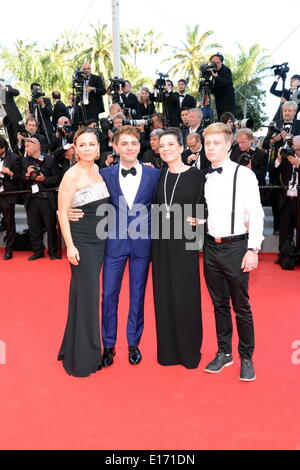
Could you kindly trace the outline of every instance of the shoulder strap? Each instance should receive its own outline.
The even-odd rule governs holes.
[[[237,165],[234,175],[233,184],[233,195],[232,204],[231,223],[231,235],[234,235],[235,214],[235,210],[236,194],[236,189],[237,173],[240,166],[241,165]]]

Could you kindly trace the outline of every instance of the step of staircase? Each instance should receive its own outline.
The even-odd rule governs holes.
[[[265,238],[262,244],[262,252],[274,253],[278,253],[278,236],[273,236],[273,220],[272,211],[271,207],[264,207],[265,216],[264,223],[264,236]],[[18,233],[22,233],[24,230],[28,229],[26,213],[24,206],[20,205],[16,205],[16,229]],[[0,247],[4,247],[3,239],[5,235],[5,232],[0,232]],[[45,235],[44,240],[45,245],[47,248],[47,238]]]

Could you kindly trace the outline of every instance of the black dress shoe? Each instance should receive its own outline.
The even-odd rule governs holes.
[[[8,250],[6,250],[4,258],[4,260],[7,260],[12,259],[13,256],[12,251]]]
[[[114,346],[113,348],[104,348],[102,360],[102,366],[104,367],[108,367],[112,365],[114,361],[114,359],[113,359],[116,353],[115,350]]]
[[[57,260],[58,258],[56,254],[51,254],[49,255],[50,259],[51,260]]]
[[[45,257],[44,253],[36,253],[34,254],[30,257],[28,259],[29,261],[33,261],[38,259],[43,258]]]
[[[136,365],[141,361],[142,357],[141,352],[140,352],[138,347],[136,346],[130,346],[129,349],[129,363],[132,365]]]

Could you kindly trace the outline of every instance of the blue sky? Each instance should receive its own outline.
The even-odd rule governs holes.
[[[256,42],[262,45],[272,57],[272,64],[289,62],[290,74],[300,73],[300,56],[299,52],[300,36],[300,13],[299,0],[289,0],[283,17],[281,13],[283,6],[282,0],[265,1],[257,0],[246,2],[240,0],[214,1],[193,0],[183,1],[173,0],[168,2],[159,0],[119,0],[120,8],[121,29],[138,28],[144,30],[155,29],[163,33],[162,42],[179,48],[184,39],[187,24],[192,27],[199,23],[202,31],[211,30],[215,32],[210,41],[223,44],[223,52],[235,55],[237,51],[236,43],[240,42],[247,48]],[[10,46],[18,39],[36,40],[41,44],[47,46],[65,30],[84,32],[90,32],[89,24],[96,24],[98,21],[112,25],[111,0],[87,0],[86,3],[67,0],[40,0],[34,6],[23,1],[15,0],[13,5],[17,14],[9,16],[9,20],[1,22],[1,46]],[[151,71],[146,64],[139,64],[148,75],[155,77],[155,70],[165,71],[168,67],[159,65],[162,59],[172,55],[173,48],[164,45],[161,53],[151,65]],[[278,105],[278,99],[267,93],[267,109],[269,114],[274,114]],[[273,80],[272,70],[269,76],[264,82],[264,86],[268,90]],[[212,11],[208,10],[207,5],[212,5]],[[290,12],[290,20],[286,17]]]

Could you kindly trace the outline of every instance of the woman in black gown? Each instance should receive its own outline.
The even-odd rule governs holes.
[[[74,139],[75,150],[78,157],[78,163],[66,172],[59,188],[58,201],[58,215],[61,228],[67,248],[67,256],[70,263],[72,276],[70,286],[68,318],[63,340],[58,357],[62,361],[67,374],[79,377],[86,377],[100,369],[102,360],[100,342],[99,311],[99,275],[103,260],[105,244],[105,238],[96,233],[97,224],[104,218],[96,213],[100,205],[105,205],[101,211],[103,215],[109,195],[105,184],[99,173],[99,169],[95,162],[99,155],[99,145],[97,135],[94,129],[85,128],[77,132]],[[84,217],[75,222],[68,222],[68,210],[72,207],[83,209]]]
[[[169,167],[162,171],[158,186],[155,204],[163,205],[164,210],[159,222],[159,238],[153,241],[152,250],[153,284],[156,322],[158,362],[162,365],[182,365],[189,369],[197,368],[201,358],[202,328],[199,263],[198,248],[188,249],[186,244],[190,242],[185,236],[184,231],[189,223],[195,223],[196,205],[203,203],[203,179],[200,172],[197,168],[184,165],[181,159],[181,154],[183,150],[181,133],[178,129],[169,128],[160,135],[160,156]],[[162,233],[162,223],[170,224],[170,238],[164,237]],[[176,217],[176,224],[174,224],[175,205],[179,205],[183,211],[180,220]],[[176,240],[174,230],[178,228],[180,224],[182,228],[183,236]],[[185,204],[190,205],[185,215],[183,209]]]

